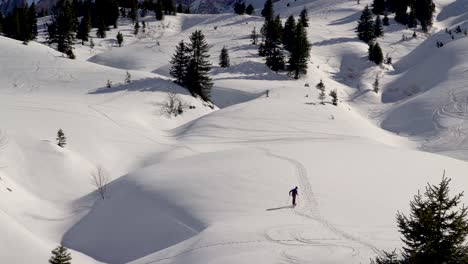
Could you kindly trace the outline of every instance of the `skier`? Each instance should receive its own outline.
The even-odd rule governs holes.
[[[292,194],[292,205],[293,207],[296,206],[296,197],[298,194],[298,189],[297,185],[294,189],[290,190],[289,195],[291,196]]]

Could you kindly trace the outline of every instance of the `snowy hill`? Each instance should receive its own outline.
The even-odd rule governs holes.
[[[338,263],[366,263],[379,252],[402,246],[394,219],[397,209],[406,213],[412,196],[428,182],[437,183],[445,170],[452,179],[453,192],[465,191],[467,186],[466,117],[468,90],[464,85],[467,66],[463,56],[468,47],[468,39],[462,32],[451,39],[444,28],[468,27],[465,2],[445,0],[437,2],[437,20],[431,32],[402,41],[402,35],[411,36],[413,32],[393,21],[379,41],[385,53],[393,57],[394,65],[376,66],[367,60],[367,45],[357,40],[354,28],[364,5],[371,1],[317,0],[279,1],[274,6],[283,18],[307,8],[310,14],[309,40],[313,44],[307,77],[294,81],[285,74],[271,72],[248,39],[252,28],[261,29],[262,17],[224,14],[166,16],[165,21],[155,21],[151,15],[141,19],[148,23],[146,31],[134,36],[131,21],[124,20],[103,39],[94,38],[95,48],[77,43],[75,47],[76,61],[44,45],[44,35],[27,45],[0,36],[0,61],[0,166],[0,262],[9,263],[47,263],[51,251],[58,243],[72,249],[73,263]],[[196,30],[201,30],[206,36],[213,65],[213,109],[173,83],[169,75],[170,61],[176,43],[189,37]],[[160,109],[170,92],[175,93],[191,108],[175,118],[163,114]],[[338,89],[339,106],[319,103],[315,86],[322,79],[328,91]],[[99,167],[110,180],[104,200],[100,199],[90,181]],[[229,50],[232,67],[225,69],[217,66],[219,52],[224,46]],[[291,208],[288,192],[294,185],[299,187],[298,207]],[[68,138],[65,148],[56,146],[55,137],[60,127]],[[380,77],[382,94],[370,92],[376,74]],[[124,33],[124,44],[119,49],[114,40],[118,31]],[[435,41],[443,41],[446,46],[437,49]],[[254,6],[261,7],[264,1],[256,1]],[[128,71],[132,82],[125,82]]]

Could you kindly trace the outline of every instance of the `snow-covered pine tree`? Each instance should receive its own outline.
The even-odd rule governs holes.
[[[57,143],[58,146],[63,148],[66,144],[66,138],[64,133],[62,129],[59,129],[57,133],[57,139],[56,137]]]
[[[187,71],[187,67],[190,60],[190,57],[188,53],[189,51],[187,45],[183,42],[185,41],[180,41],[176,48],[176,50],[170,62],[172,66],[170,70],[170,75],[176,79],[175,82],[181,86],[185,86],[185,82]]]
[[[71,254],[67,251],[67,248],[66,248],[61,245],[59,245],[53,250],[52,251],[52,255],[48,262],[51,264],[71,264],[71,260],[72,260]]]
[[[309,25],[308,21],[309,23],[308,13],[307,9],[304,7],[300,14],[300,19],[299,17],[298,23],[300,23],[304,26],[302,27],[308,27]]]
[[[320,80],[320,81],[316,86],[316,87],[319,91],[318,99],[321,101],[321,104],[324,104],[324,101],[326,97],[325,94],[325,89],[326,89],[324,84],[322,80]]]
[[[375,37],[374,32],[374,23],[372,19],[372,15],[369,9],[368,5],[366,5],[364,9],[358,22],[357,30],[358,38],[363,41],[367,43],[371,42]]]
[[[121,47],[124,40],[123,34],[119,31],[116,37],[119,47]]]
[[[310,55],[310,44],[307,38],[307,34],[305,29],[302,23],[298,23],[295,30],[293,37],[292,36],[293,41],[292,46],[290,53],[289,64],[289,73],[294,76],[295,79],[299,79],[303,75],[307,74],[308,62]]]
[[[208,74],[211,69],[211,65],[209,61],[209,47],[202,32],[199,30],[197,30],[191,34],[189,47],[190,59],[187,67],[187,71],[185,80],[185,84],[188,89],[191,93],[195,95],[199,95],[203,100],[207,101],[211,101],[211,89],[213,85],[212,79]]]
[[[291,14],[291,17],[290,15],[285,23],[282,36],[282,42],[285,49],[291,52],[295,41],[296,27],[296,22],[293,16]]]
[[[377,15],[376,20],[375,18],[374,31],[374,35],[376,38],[379,37],[384,36],[384,32],[381,19],[380,20],[380,15]]]
[[[230,67],[230,60],[229,56],[228,51],[225,47],[224,45],[220,52],[219,63],[220,67],[225,68]]]

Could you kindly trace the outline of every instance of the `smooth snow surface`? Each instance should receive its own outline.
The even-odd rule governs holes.
[[[437,0],[436,20],[430,34],[414,33],[393,21],[379,41],[385,53],[393,58],[393,65],[376,66],[367,60],[367,45],[357,40],[354,30],[362,8],[371,1],[317,0],[279,1],[274,6],[283,18],[307,8],[310,15],[309,37],[312,47],[308,74],[298,81],[269,70],[248,37],[254,28],[259,31],[263,23],[262,17],[228,14],[167,16],[161,23],[150,15],[140,20],[148,23],[146,31],[134,36],[132,23],[125,18],[102,39],[94,38],[95,48],[77,43],[75,47],[76,60],[70,60],[44,44],[44,26],[48,18],[41,19],[41,33],[37,41],[27,44],[0,37],[0,223],[0,263],[47,263],[51,250],[60,243],[70,248],[74,263],[148,264],[153,263],[366,263],[382,251],[402,247],[395,220],[396,211],[408,212],[409,200],[427,184],[440,182],[443,171],[452,179],[452,193],[465,191],[468,185],[467,171],[468,91],[466,85],[468,40],[462,32],[453,41],[444,28],[468,27],[465,1]],[[194,30],[202,30],[209,44],[214,84],[212,95],[214,107],[191,96],[185,89],[174,84],[169,74],[170,60],[178,41],[186,41]],[[182,116],[172,117],[160,112],[169,92],[176,93],[187,106]],[[315,86],[322,79],[328,92],[337,88],[340,101],[337,108],[329,103],[320,104]],[[90,180],[99,167],[109,179],[105,199],[101,200]],[[229,50],[232,67],[225,69],[217,67],[219,52],[224,46]],[[56,132],[62,128],[68,140],[64,149],[56,145]],[[295,186],[299,187],[298,205],[293,209],[288,191]],[[124,44],[119,49],[114,38],[120,30],[124,35]],[[379,76],[381,93],[372,92],[372,83]],[[436,48],[435,41],[444,41],[444,48]],[[124,82],[128,71],[132,82]]]

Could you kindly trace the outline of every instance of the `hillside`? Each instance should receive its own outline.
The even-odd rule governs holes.
[[[385,53],[393,58],[393,65],[377,66],[367,60],[367,45],[356,38],[354,28],[364,5],[371,1],[317,0],[279,1],[274,4],[280,16],[297,15],[305,6],[310,12],[310,26],[307,30],[312,46],[308,75],[298,80],[269,70],[248,37],[253,28],[260,29],[263,23],[262,17],[230,14],[181,14],[156,21],[151,14],[141,20],[148,23],[146,31],[134,36],[132,23],[125,18],[102,39],[94,38],[95,48],[76,43],[73,49],[78,58],[71,60],[46,45],[44,32],[28,45],[0,36],[1,63],[0,70],[0,233],[0,263],[47,263],[51,251],[58,243],[70,248],[74,263],[133,263],[368,263],[370,258],[402,245],[394,218],[397,211],[407,212],[413,195],[428,182],[437,183],[445,172],[452,180],[452,192],[464,191],[468,185],[465,118],[468,90],[464,85],[467,66],[463,55],[468,48],[468,37],[458,33],[452,40],[444,28],[468,27],[464,1],[438,0],[435,25],[427,35],[417,30],[417,38],[412,38],[413,31],[391,21],[379,41]],[[214,84],[212,92],[213,107],[190,95],[188,91],[172,82],[169,62],[177,42],[187,39],[196,30],[201,30],[209,43]],[[175,118],[160,111],[169,93],[175,93],[191,108]],[[340,99],[338,106],[319,103],[315,86],[322,79],[328,92],[336,88]],[[109,179],[105,199],[101,200],[90,180],[100,167]],[[217,66],[219,53],[224,46],[229,50],[232,67],[225,69]],[[292,208],[288,191],[296,185],[299,189],[298,207]],[[65,148],[57,147],[55,137],[60,127],[68,138]],[[382,93],[376,94],[371,91],[376,74],[380,77]],[[124,46],[118,47],[114,38],[119,31],[124,34]],[[436,48],[435,41],[444,41],[444,47]],[[128,71],[132,82],[124,82]],[[48,19],[40,19],[41,29]],[[403,42],[402,35],[410,37]]]

